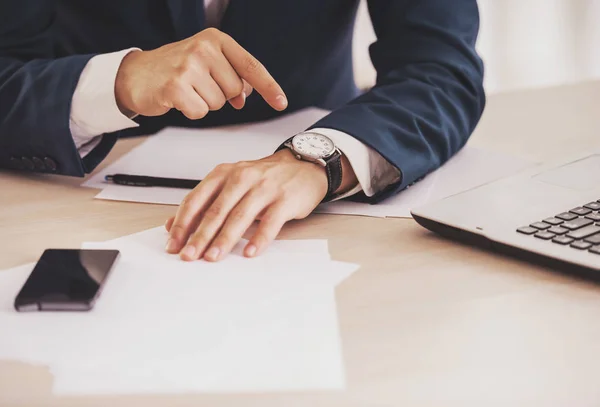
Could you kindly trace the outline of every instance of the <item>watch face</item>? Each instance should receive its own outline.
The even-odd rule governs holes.
[[[303,156],[307,156],[313,159],[325,158],[334,153],[335,147],[332,141],[328,137],[315,133],[302,133],[295,136],[292,140],[292,145],[294,150]]]

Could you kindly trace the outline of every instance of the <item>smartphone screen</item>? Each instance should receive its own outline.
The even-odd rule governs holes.
[[[49,249],[43,253],[28,279],[15,299],[15,310],[20,311],[86,311],[92,308],[119,256],[119,252],[115,250],[71,250]]]

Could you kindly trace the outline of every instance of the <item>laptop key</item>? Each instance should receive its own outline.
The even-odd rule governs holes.
[[[592,210],[582,207],[578,207],[568,211],[570,212],[577,215],[583,216],[588,214],[592,212]]]
[[[556,236],[552,233],[545,231],[540,231],[534,235],[537,238],[545,240],[549,240],[555,237]]]
[[[538,230],[538,229],[532,227],[526,226],[517,229],[517,232],[528,235],[531,235],[539,231]]]
[[[557,235],[562,235],[568,232],[569,230],[565,228],[558,226],[553,226],[547,230],[548,232],[553,233]]]
[[[543,222],[536,222],[529,225],[532,227],[541,230],[545,230],[551,227],[551,225],[547,223]]]
[[[595,225],[592,225],[579,229],[569,232],[566,236],[577,240],[578,239],[583,239],[596,234],[596,233],[600,233],[600,226]]]
[[[572,243],[574,240],[574,239],[564,236],[557,236],[552,240],[553,242],[558,244],[565,245]]]
[[[594,245],[599,245],[600,243],[600,233],[593,235],[588,237],[583,240]]]
[[[584,208],[590,209],[596,211],[600,210],[600,202],[591,202],[585,205],[584,204]]]
[[[562,224],[564,221],[560,219],[553,217],[552,218],[548,218],[543,220],[543,222],[547,223],[554,226]],[[600,221],[600,214],[598,217],[599,220],[597,221]]]
[[[555,217],[566,221],[570,221],[577,218],[578,216],[574,214],[566,212],[565,212],[555,216]]]
[[[586,218],[591,220],[595,222],[600,222],[600,214],[596,213],[591,213],[585,216]]]
[[[561,227],[566,228],[570,230],[575,230],[592,224],[593,222],[592,220],[584,218],[579,218],[569,221],[566,222],[561,225]]]
[[[599,246],[595,246],[589,249],[589,252],[600,255],[600,244]]]
[[[592,245],[593,244],[582,241],[575,241],[569,246],[580,250],[585,250],[591,247]]]

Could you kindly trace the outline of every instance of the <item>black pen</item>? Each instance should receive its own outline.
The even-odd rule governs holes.
[[[106,175],[105,180],[114,184],[141,187],[164,187],[186,189],[193,189],[202,181],[198,180],[182,179],[145,176],[122,174],[115,174],[113,175]]]

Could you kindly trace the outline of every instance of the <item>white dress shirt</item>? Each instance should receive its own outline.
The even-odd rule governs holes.
[[[138,48],[132,48],[124,50],[96,56],[91,59],[83,70],[73,96],[70,115],[70,130],[81,157],[85,156],[99,144],[103,134],[138,126],[136,122],[122,114],[117,105],[114,90],[116,75],[122,60],[127,54]],[[350,191],[336,199],[340,199],[362,191],[368,196],[372,196],[400,178],[399,171],[377,152],[346,133],[337,130],[325,128],[317,128],[310,130],[328,136],[348,159],[357,177],[359,184]],[[204,0],[207,27],[218,27],[230,0]]]

